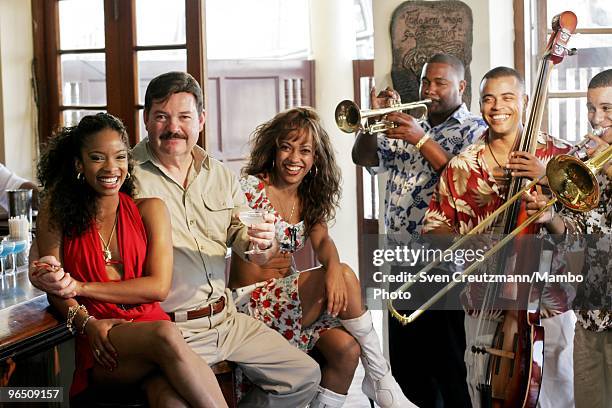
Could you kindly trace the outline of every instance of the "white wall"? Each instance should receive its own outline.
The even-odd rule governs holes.
[[[356,171],[350,155],[354,137],[341,132],[335,124],[334,113],[337,103],[344,99],[353,99],[353,75],[352,62],[355,51],[355,31],[353,25],[353,0],[311,0],[311,30],[312,57],[315,61],[316,106],[324,125],[330,136],[335,149],[337,162],[341,169],[343,181],[342,185],[343,193],[339,210],[336,215],[335,225],[331,228],[330,233],[336,244],[342,261],[347,263],[356,271],[358,270],[356,200]]]
[[[19,175],[31,179],[33,178],[37,143],[35,139],[36,119],[31,87],[31,64],[33,57],[33,48],[31,10],[31,0],[1,0],[0,5],[0,160]]]

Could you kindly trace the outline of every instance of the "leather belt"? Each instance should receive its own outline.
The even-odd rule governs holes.
[[[174,322],[182,322],[199,318],[212,316],[221,312],[225,307],[225,298],[221,297],[220,299],[211,305],[205,307],[200,309],[184,312],[172,312],[168,313],[169,317]]]

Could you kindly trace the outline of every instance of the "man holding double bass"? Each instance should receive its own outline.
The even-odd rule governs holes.
[[[424,221],[423,233],[449,233],[466,234],[506,201],[512,177],[540,178],[545,173],[545,163],[554,156],[569,151],[570,146],[544,133],[537,134],[537,148],[534,154],[515,150],[523,133],[522,119],[528,98],[525,92],[524,81],[518,72],[509,67],[496,67],[485,74],[480,84],[480,104],[482,116],[489,128],[480,139],[449,162],[435,191]],[[575,317],[568,307],[568,294],[559,286],[545,286],[542,297],[542,308],[543,324],[546,334],[545,368],[538,404],[543,407],[573,407],[572,368],[572,342]],[[480,310],[484,289],[482,285],[469,284],[462,295],[466,311],[466,360],[468,385],[473,406],[481,407],[481,398],[479,384],[483,384],[483,355],[472,351],[472,346],[490,345],[496,326],[499,315]],[[549,209],[538,218],[537,224],[552,234],[562,234],[574,231],[574,224]],[[524,194],[524,201],[533,202],[537,199],[535,193]],[[493,224],[488,232],[501,232],[503,226]],[[492,331],[486,332],[482,327],[490,327]]]

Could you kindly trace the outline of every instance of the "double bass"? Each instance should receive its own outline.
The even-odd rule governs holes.
[[[490,295],[502,298],[508,306],[504,308],[490,347],[474,347],[471,352],[487,354],[488,358],[482,382],[477,386],[480,393],[482,407],[511,408],[527,408],[536,407],[539,395],[544,366],[544,330],[540,323],[539,301],[542,289],[529,284],[511,284],[505,283],[503,287],[490,291]],[[554,65],[559,64],[565,56],[574,52],[567,48],[567,44],[576,27],[577,21],[575,14],[570,11],[566,11],[553,18],[551,35],[538,69],[538,74],[524,130],[516,149],[534,154],[537,146],[537,137],[541,125],[547,94],[549,78]],[[519,271],[538,271],[539,264],[534,265],[532,260],[540,258],[536,254],[528,255],[533,249],[529,239],[518,238],[512,246],[505,247],[497,263],[499,268]],[[524,204],[518,199],[503,214],[503,235],[509,234],[527,218]],[[527,181],[523,178],[513,177],[510,182],[507,197],[511,197],[522,190]],[[536,234],[536,224],[532,224],[522,230],[521,234]],[[485,304],[499,306],[499,299],[484,301]],[[484,309],[480,311],[481,319],[492,311]]]

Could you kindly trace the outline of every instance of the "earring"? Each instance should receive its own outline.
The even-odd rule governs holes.
[[[84,177],[83,178],[83,173],[79,172],[78,172],[76,176],[76,178],[78,181],[82,181]]]
[[[309,172],[313,178],[316,177],[318,170],[316,166],[317,165],[313,165],[313,166]],[[314,172],[313,174],[313,170],[314,168]]]
[[[271,169],[274,170],[275,168],[275,158],[274,160],[273,158],[272,163]]]
[[[128,172],[126,176],[126,180],[131,178],[131,174]]]

